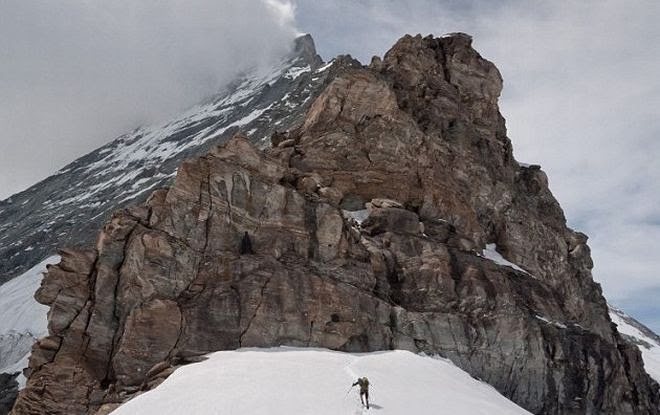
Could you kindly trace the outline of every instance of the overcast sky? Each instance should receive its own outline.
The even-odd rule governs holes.
[[[660,162],[660,46],[660,1],[534,1],[345,0],[341,1],[283,0],[221,1],[205,0],[171,1],[99,1],[67,0],[55,3],[32,0],[3,0],[0,7],[0,199],[26,187],[80,155],[143,122],[157,121],[190,105],[246,67],[268,61],[284,51],[296,32],[311,32],[324,59],[346,52],[367,63],[373,54],[381,55],[404,33],[440,34],[460,30],[474,35],[474,47],[498,66],[505,80],[501,106],[518,161],[541,164],[549,176],[551,188],[565,210],[571,226],[588,234],[595,262],[594,277],[602,283],[608,299],[660,332]]]

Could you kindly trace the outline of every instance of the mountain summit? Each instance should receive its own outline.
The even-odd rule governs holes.
[[[273,67],[256,68],[212,96],[203,103],[162,124],[142,127],[122,136],[69,164],[52,176],[0,203],[0,284],[28,270],[62,246],[86,248],[92,246],[97,232],[115,209],[144,201],[152,190],[170,184],[180,163],[186,158],[202,155],[240,130],[249,132],[256,144],[265,145],[273,132],[292,128],[301,121],[313,95],[318,94],[325,84],[329,71],[317,71],[323,63],[317,54],[311,36],[305,35],[295,40],[291,53]]]
[[[306,79],[290,85],[292,90],[276,89],[275,77],[262,83],[257,95],[235,94],[200,109],[165,130],[138,131],[95,154],[91,170],[105,174],[90,192],[107,188],[135,199],[134,190],[117,177],[136,177],[148,181],[158,175],[159,154],[171,154],[199,142],[207,143],[208,153],[182,162],[171,185],[152,192],[145,202],[115,211],[97,236],[94,249],[62,250],[60,264],[50,268],[35,298],[49,307],[49,335],[37,342],[30,359],[27,386],[19,395],[13,414],[104,414],[144,390],[152,389],[177,368],[213,351],[275,346],[318,347],[351,353],[399,349],[444,357],[534,414],[657,414],[660,407],[658,385],[645,373],[640,351],[617,332],[600,289],[591,277],[592,262],[586,236],[567,227],[563,212],[548,188],[548,179],[539,167],[517,164],[498,104],[503,81],[496,67],[474,51],[471,36],[459,33],[439,37],[403,36],[383,58],[374,58],[368,67],[344,56],[327,65],[290,66],[279,79]],[[253,111],[230,124],[208,121],[248,102]],[[210,145],[210,137],[243,130],[221,146]],[[287,100],[297,93],[305,111],[289,113]],[[129,159],[116,154],[140,155],[140,148],[151,155]],[[194,124],[197,134],[175,134]],[[270,131],[270,145],[261,139]],[[111,172],[121,167],[123,176]]]

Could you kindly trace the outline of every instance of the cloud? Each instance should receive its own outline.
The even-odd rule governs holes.
[[[277,17],[279,24],[284,27],[291,27],[294,25],[295,15],[295,7],[293,3],[284,1],[272,0],[264,0],[264,3],[274,12]]]
[[[51,2],[32,0],[4,0],[0,5],[0,198],[4,198],[50,174],[68,162],[121,134],[142,124],[162,120],[197,102],[247,68],[268,62],[286,52],[297,32],[293,24],[294,6],[288,1],[145,0],[138,2],[127,0],[104,1],[70,0]]]
[[[616,303],[650,311],[656,302],[660,284],[660,164],[660,53],[658,46],[660,2],[585,1],[549,2],[533,1],[448,1],[412,0],[395,2],[370,0],[319,3],[309,0],[296,1],[300,28],[315,33],[320,52],[326,57],[347,52],[367,63],[373,54],[381,55],[404,33],[439,34],[455,31],[473,33],[475,49],[496,64],[503,74],[504,88],[500,103],[517,160],[541,164],[549,176],[551,188],[565,210],[570,225],[589,234],[595,265],[594,276],[603,286],[606,297]],[[645,312],[643,318],[652,324],[658,321]]]

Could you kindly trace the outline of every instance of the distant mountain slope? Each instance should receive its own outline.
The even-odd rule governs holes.
[[[271,349],[243,349],[211,354],[209,360],[179,369],[157,388],[130,401],[114,411],[112,415],[160,415],[188,413],[199,415],[223,414],[320,415],[361,414],[398,415],[448,414],[459,415],[516,415],[529,413],[505,398],[489,385],[476,380],[449,362],[402,351],[351,354],[320,349],[302,349],[275,348]],[[356,387],[349,389],[356,377],[367,376],[370,381],[371,410],[367,411],[360,403]]]
[[[164,124],[141,128],[120,137],[70,164],[52,176],[24,191],[0,203],[0,284],[25,271],[62,246],[85,246],[93,241],[101,225],[113,211],[127,205],[143,201],[153,189],[167,185],[174,176],[177,168],[185,158],[205,154],[211,147],[224,141],[239,130],[248,132],[255,142],[266,140],[276,131],[289,129],[301,121],[311,100],[323,86],[332,65],[324,65],[315,50],[312,38],[307,35],[297,39],[293,53],[274,67],[249,74],[235,82],[206,102],[192,108],[182,115]]]
[[[660,337],[655,333],[621,310],[610,305],[610,316],[612,320],[618,327],[618,331],[628,340],[637,345],[642,354],[646,371],[653,379],[660,383]]]

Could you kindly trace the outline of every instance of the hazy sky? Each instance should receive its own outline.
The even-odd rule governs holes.
[[[404,33],[440,34],[459,30],[473,34],[475,48],[499,67],[505,81],[501,105],[517,160],[542,165],[572,227],[588,233],[595,263],[594,277],[603,284],[606,297],[660,332],[660,162],[660,46],[660,1],[533,1],[345,0],[339,1],[285,0],[219,1],[208,0],[118,1],[65,0],[57,2],[30,0],[3,0],[0,4],[0,199],[25,188],[73,159],[141,123],[160,120],[201,99],[239,71],[282,54],[297,32],[311,32],[324,59],[347,52],[364,62],[383,53]]]

